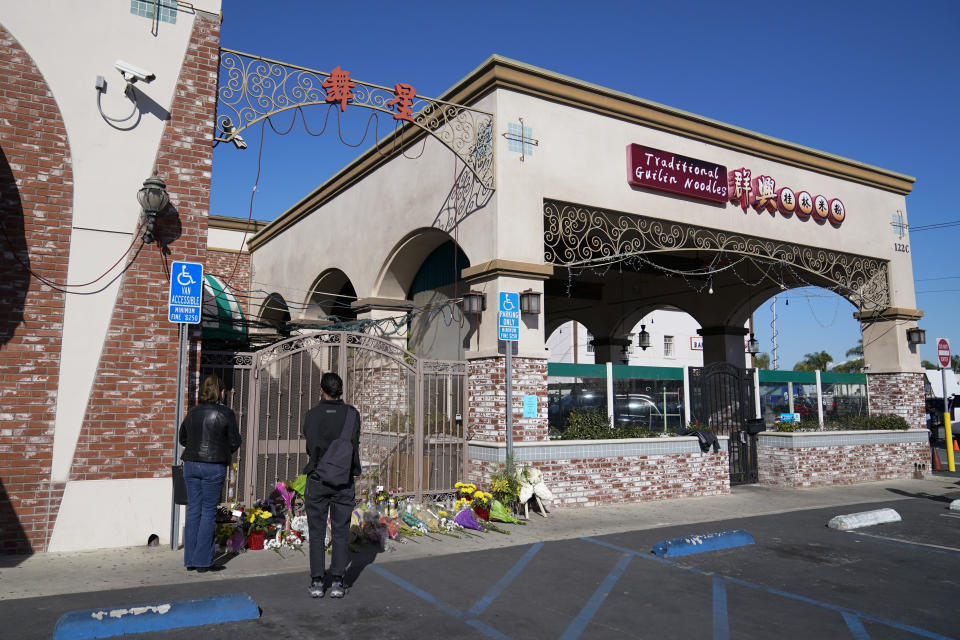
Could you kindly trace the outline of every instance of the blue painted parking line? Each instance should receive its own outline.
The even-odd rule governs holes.
[[[543,546],[543,542],[538,542],[532,546],[516,564],[478,601],[471,607],[468,613],[474,616],[479,616],[502,592],[522,571],[531,560]]]
[[[726,588],[722,576],[715,575],[713,581],[713,640],[730,640],[728,613]]]
[[[369,565],[368,569],[392,582],[403,589],[427,602],[443,612],[466,623],[490,638],[494,638],[498,640],[509,640],[509,637],[470,615],[437,598],[425,591],[390,572],[375,565]]]
[[[116,636],[254,619],[260,616],[259,608],[249,595],[241,593],[219,595],[193,599],[176,600],[124,607],[104,608],[69,612],[61,616],[54,629],[54,640],[77,640],[91,638],[104,638]]]
[[[578,614],[560,637],[560,640],[577,640],[586,627],[593,618],[607,596],[622,575],[633,556],[628,553],[624,553],[596,590],[582,610]]]
[[[848,613],[843,613],[843,618],[852,634],[854,640],[870,640],[870,636],[863,625],[859,617],[853,615]]]
[[[940,634],[878,616],[796,594],[729,576],[684,565],[669,560],[584,536],[581,540],[609,548],[622,553],[628,553],[641,558],[667,564],[679,569],[705,576],[721,576],[725,582],[741,586],[817,606],[843,614],[849,614],[863,620],[868,620],[933,640],[954,640]]]

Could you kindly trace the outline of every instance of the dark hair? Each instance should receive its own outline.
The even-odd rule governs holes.
[[[332,372],[328,372],[323,374],[320,385],[322,391],[332,398],[339,398],[343,392],[343,383],[341,377],[337,374]]]
[[[199,395],[199,403],[215,403],[219,402],[223,386],[219,376],[212,374],[206,377],[203,381]]]

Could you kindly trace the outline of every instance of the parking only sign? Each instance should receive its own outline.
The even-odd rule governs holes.
[[[183,262],[173,262],[171,268],[171,277],[169,295],[168,321],[176,323],[195,324],[200,323],[201,319],[203,279],[203,265],[199,263]]]
[[[498,339],[508,341],[519,341],[519,325],[520,319],[519,298],[519,294],[515,292],[500,292],[499,297],[498,332]]]

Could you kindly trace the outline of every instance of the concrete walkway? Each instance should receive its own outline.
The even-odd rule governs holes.
[[[699,524],[736,517],[758,516],[810,509],[837,507],[836,515],[847,513],[846,506],[878,502],[896,509],[896,501],[914,497],[960,498],[960,474],[939,474],[919,480],[892,480],[844,486],[806,489],[782,489],[756,485],[736,486],[729,495],[572,510],[553,510],[547,519],[533,513],[527,526],[503,525],[512,535],[492,533],[469,535],[459,540],[438,536],[433,539],[422,538],[397,546],[394,552],[378,554],[376,564],[525,544],[689,524],[691,533],[707,533],[711,528]],[[170,551],[168,547],[138,547],[69,553],[41,553],[30,556],[0,556],[0,600],[4,600],[147,586],[173,585],[184,583],[302,572],[307,580],[307,557],[296,552],[284,552],[284,558],[271,551],[245,552],[230,560],[225,571],[202,574],[184,571],[181,551]]]

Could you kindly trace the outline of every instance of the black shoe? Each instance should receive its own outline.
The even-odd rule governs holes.
[[[310,584],[308,590],[311,598],[321,598],[325,596],[326,590],[322,579],[313,579]]]
[[[185,567],[187,571],[192,571],[196,570],[196,567],[194,566],[187,566]]]
[[[207,567],[196,567],[196,573],[216,572],[224,570],[226,568],[224,565],[214,564]]]
[[[332,583],[330,589],[330,594],[331,598],[343,598],[346,592],[346,589],[343,584],[342,580],[336,578]]]

